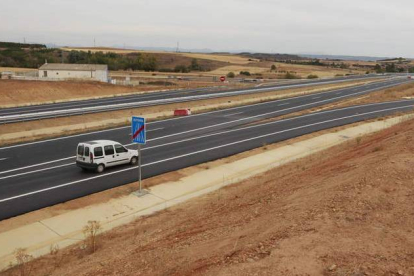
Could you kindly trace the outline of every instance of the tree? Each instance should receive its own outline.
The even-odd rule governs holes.
[[[277,66],[273,64],[271,67],[271,71],[275,71],[277,68],[275,67]]]
[[[234,72],[229,72],[227,75],[228,78],[234,78],[235,76]]]
[[[392,64],[387,64],[385,70],[387,72],[393,73],[398,71],[397,70],[397,69],[394,63],[390,63]]]
[[[380,74],[378,73],[383,73],[383,71],[382,67],[378,64],[376,64],[374,68],[374,69],[376,72],[376,73]]]
[[[182,65],[177,65],[174,69],[175,72],[188,73],[189,71],[187,67],[188,66]]]
[[[192,58],[191,64],[189,68],[191,70],[197,71],[201,71],[202,69],[202,67],[198,64],[198,60],[194,58],[193,60]]]

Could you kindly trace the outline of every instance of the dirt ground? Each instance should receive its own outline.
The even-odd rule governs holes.
[[[337,276],[348,275],[414,275],[413,203],[414,195],[413,175],[414,171],[414,119],[380,132],[272,170],[262,175],[225,188],[154,215],[139,219],[132,223],[98,236],[98,251],[91,255],[79,244],[34,261],[25,267],[31,269],[31,275],[327,275]],[[19,267],[2,274],[5,275],[20,275]]]
[[[213,83],[209,85],[204,83],[197,83],[177,82],[177,85],[167,87],[162,85],[143,85],[131,87],[127,86],[123,86],[97,82],[73,81],[33,81],[11,80],[0,80],[0,107],[5,107],[29,105],[67,101],[107,97],[120,96],[122,95],[170,89],[191,88],[218,85]]]

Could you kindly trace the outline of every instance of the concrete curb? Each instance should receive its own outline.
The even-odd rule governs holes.
[[[91,220],[99,220],[104,232],[130,222],[139,217],[152,214],[201,195],[209,193],[228,185],[236,183],[292,161],[301,158],[364,135],[382,130],[409,119],[414,118],[414,114],[410,114],[375,122],[367,123],[339,131],[335,133],[329,133],[272,150],[267,151],[226,164],[190,175],[177,181],[164,183],[153,187],[146,196],[138,197],[133,194],[107,202],[72,211],[5,232],[0,233],[0,270],[5,269],[15,264],[14,251],[18,248],[25,248],[30,255],[37,257],[48,254],[51,245],[58,245],[60,249],[74,244],[84,239],[82,228]]]

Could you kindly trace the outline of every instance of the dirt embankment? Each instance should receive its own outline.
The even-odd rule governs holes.
[[[49,103],[68,101],[119,96],[129,94],[172,89],[189,88],[193,88],[217,85],[213,83],[199,83],[177,82],[175,86],[153,85],[142,85],[133,87],[114,85],[106,83],[97,82],[75,81],[33,81],[11,80],[0,80],[0,107],[6,107],[30,105]]]
[[[414,121],[412,120],[371,136],[356,140],[324,152],[270,171],[262,175],[196,199],[114,230],[100,236],[97,253],[89,254],[78,245],[37,260],[29,265],[35,275],[261,275],[414,275],[413,209],[414,195],[413,175],[414,171]],[[4,275],[16,275],[20,272],[18,268],[4,273]]]

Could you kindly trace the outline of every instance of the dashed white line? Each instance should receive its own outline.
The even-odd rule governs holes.
[[[147,132],[150,132],[159,130],[163,130],[165,128],[157,128],[155,129],[147,130]]]
[[[223,115],[223,117],[227,117],[235,115],[241,114],[244,112],[237,112],[239,113],[235,113]]]

